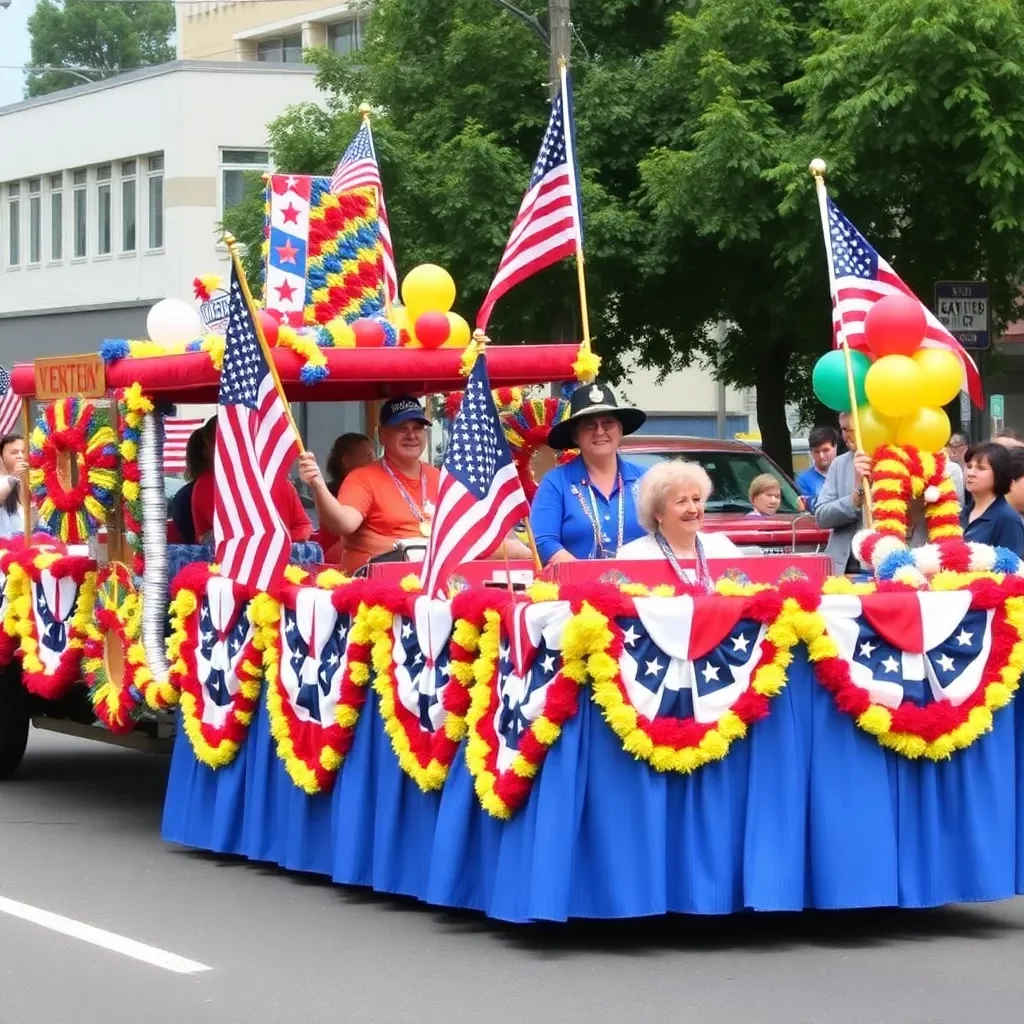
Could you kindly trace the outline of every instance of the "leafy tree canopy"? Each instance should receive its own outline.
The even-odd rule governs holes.
[[[170,0],[141,0],[137,2],[107,2],[103,0],[40,0],[28,20],[32,66],[52,68],[66,67],[100,69],[96,73],[89,71],[88,77],[98,79],[138,67],[163,63],[174,59],[174,49],[170,41],[175,25],[174,7]],[[58,71],[36,71],[28,73],[26,95],[33,97],[60,90],[83,82],[82,77]]]
[[[809,367],[830,342],[829,303],[818,212],[806,166],[817,155],[829,161],[832,192],[844,210],[927,302],[935,279],[989,279],[997,320],[1013,319],[1024,268],[1024,27],[1020,5],[996,0],[873,0],[578,0],[573,7],[575,100],[586,234],[587,278],[595,345],[613,377],[627,352],[666,370],[697,360],[712,364],[728,383],[758,388],[758,417],[767,450],[786,466],[790,457],[784,403],[806,399]],[[275,164],[297,173],[329,173],[358,125],[357,103],[370,101],[400,270],[429,259],[449,268],[460,288],[460,309],[470,319],[491,280],[547,120],[548,57],[528,29],[489,0],[377,0],[364,49],[350,58],[314,52],[327,104],[291,109],[269,128]],[[491,324],[495,339],[579,337],[574,268],[567,263],[525,282],[498,304]],[[263,209],[256,194],[229,215],[229,225],[242,239],[258,239]],[[543,16],[543,0],[522,0],[526,12]]]

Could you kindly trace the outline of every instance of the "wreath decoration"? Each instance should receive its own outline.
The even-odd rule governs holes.
[[[133,554],[132,567],[135,576],[141,576],[144,571],[142,528],[141,476],[138,458],[142,422],[145,416],[154,410],[153,402],[143,393],[139,383],[134,383],[119,393],[117,401],[118,433],[120,437],[119,450],[121,461],[121,505],[125,539]]]
[[[502,424],[519,477],[528,500],[532,502],[538,487],[532,464],[533,457],[540,448],[547,446],[548,435],[553,427],[567,417],[569,410],[569,402],[563,398],[546,397],[525,400],[519,409],[502,415]],[[556,463],[562,464],[572,460],[576,454],[575,450],[556,452]]]
[[[85,613],[81,606],[76,616],[77,626],[84,638],[82,669],[96,717],[114,734],[129,733],[139,719],[146,692],[154,683],[141,642],[142,597],[136,588],[130,571],[124,564],[114,563],[100,570],[95,582],[95,606],[91,613]]]
[[[246,737],[258,703],[264,674],[263,654],[275,641],[280,612],[278,603],[267,594],[257,594],[221,576],[218,567],[202,563],[186,566],[175,579],[171,607],[172,634],[167,645],[171,663],[169,684],[179,691],[183,725],[197,759],[214,770],[232,762]]]
[[[479,630],[470,622],[462,620],[464,605],[452,603],[448,617],[450,634],[433,636],[434,647],[443,648],[448,661],[445,665],[437,651],[419,647],[425,638],[416,629],[418,602],[427,602],[419,614],[430,615],[430,599],[403,586],[400,591],[384,587],[375,592],[366,589],[358,617],[372,643],[373,686],[378,696],[380,713],[398,763],[424,793],[442,788],[466,729],[466,715],[470,706],[469,687],[474,677],[473,651],[479,642]],[[408,705],[414,697],[423,710],[415,711]],[[432,602],[437,607],[448,602]]]
[[[375,620],[360,600],[362,588],[335,570],[322,571],[313,581],[305,571],[289,566],[281,597],[281,622],[274,641],[264,650],[264,669],[267,682],[266,696],[270,727],[278,755],[295,785],[311,795],[329,790],[351,746],[370,679],[371,638]]]
[[[958,704],[946,699],[921,705],[904,697],[895,708],[876,701],[869,690],[854,683],[850,661],[840,656],[840,645],[830,631],[825,617],[818,611],[804,618],[800,631],[819,682],[832,694],[838,709],[851,717],[859,728],[876,737],[879,744],[909,758],[948,759],[955,751],[965,749],[993,727],[993,712],[1007,705],[1016,693],[1024,667],[1024,581],[1018,577],[973,578],[964,586],[964,576],[945,572],[940,589],[970,593],[968,612],[991,616],[990,635],[987,657],[983,646],[975,657],[985,659],[976,687]],[[832,589],[834,593],[900,595],[906,600],[919,601],[917,591],[890,582]],[[973,636],[964,625],[962,634],[949,640],[948,644],[969,643]],[[872,625],[883,638],[887,631],[876,611]],[[901,651],[907,644],[902,641],[895,645]]]
[[[117,445],[115,433],[94,404],[77,397],[56,400],[42,412],[30,438],[30,483],[38,513],[38,529],[66,543],[83,543],[105,523],[107,507],[117,487]],[[78,482],[73,481],[73,466]]]
[[[7,577],[5,590],[7,606],[3,624],[4,632],[15,639],[22,667],[22,683],[29,692],[48,700],[58,699],[78,681],[85,640],[81,625],[92,613],[95,596],[95,563],[87,557],[66,555],[59,546],[45,546],[8,553],[2,561]]]

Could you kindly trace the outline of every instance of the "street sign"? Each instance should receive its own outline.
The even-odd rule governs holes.
[[[961,391],[959,398],[959,409],[961,429],[968,437],[970,436],[971,416],[971,403],[967,392]]]
[[[990,328],[989,287],[988,282],[935,282],[935,312],[938,319],[965,349],[988,349],[990,345]]]
[[[989,410],[991,425],[991,433],[994,435],[1000,433],[1004,426],[1004,396],[1001,394],[991,394],[989,400]]]

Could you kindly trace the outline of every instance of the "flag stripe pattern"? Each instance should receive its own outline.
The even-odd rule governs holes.
[[[512,227],[500,264],[477,317],[477,328],[485,330],[494,305],[510,289],[535,273],[576,252],[581,222],[579,200],[569,162],[571,145],[567,146],[568,135],[573,130],[571,112],[567,107],[568,92],[560,91],[553,99],[549,121],[531,177],[530,183]]]
[[[948,349],[957,355],[963,368],[963,390],[967,391],[975,405],[980,408],[983,404],[981,379],[973,359],[927,307],[920,301],[903,281],[829,198],[827,202],[835,294],[833,300],[834,347],[838,347],[840,329],[844,332],[847,343],[854,349],[866,349],[864,322],[868,313],[875,303],[887,295],[902,293],[918,301],[925,314],[927,325],[923,347]]]
[[[297,445],[286,410],[257,339],[253,318],[240,286],[237,269],[233,268],[230,298],[230,313],[220,385],[215,455],[214,532],[217,556],[223,575],[249,587],[265,591],[282,576],[290,554],[290,537],[274,504],[273,493],[277,484],[285,479],[297,453]]]
[[[163,458],[165,474],[174,475],[183,473],[186,465],[186,449],[189,438],[194,431],[200,429],[205,421],[201,418],[173,417],[165,417],[164,422],[164,451]]]
[[[421,573],[421,583],[426,594],[445,596],[448,577],[464,562],[486,557],[496,549],[515,524],[529,514],[529,506],[497,414],[487,374],[485,356],[480,356],[475,363],[455,419],[440,478],[436,515]]]
[[[22,399],[11,389],[11,378],[6,368],[0,367],[0,435],[11,433],[16,429],[22,410]]]
[[[336,195],[354,189],[371,187],[377,190],[379,230],[382,249],[383,275],[389,299],[393,303],[398,302],[398,280],[382,182],[373,144],[371,128],[368,121],[364,119],[363,123],[337,165],[331,180],[331,192]]]

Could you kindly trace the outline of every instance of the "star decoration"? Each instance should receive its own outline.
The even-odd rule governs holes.
[[[973,637],[973,633],[965,630],[961,628],[961,632],[955,638],[959,646],[967,646],[971,644]]]
[[[542,671],[546,674],[551,673],[554,669],[554,662],[555,660],[553,656],[549,654],[542,660]]]
[[[646,662],[646,675],[657,675],[661,670],[661,666],[656,657],[655,659]]]
[[[285,246],[277,246],[276,249],[280,262],[285,263],[297,264],[297,256],[299,251],[290,241],[286,241]]]
[[[719,681],[718,672],[719,674],[719,668],[708,662],[702,672],[703,677],[705,682]]]
[[[639,635],[631,624],[623,634],[623,641],[626,646],[634,646],[639,639]]]
[[[887,673],[894,673],[897,671],[898,665],[894,658],[891,655],[882,662],[883,667]]]
[[[404,622],[402,626],[402,638],[403,640],[411,638],[413,632],[411,624],[408,622]]]
[[[877,647],[878,646],[866,641],[860,645],[859,653],[863,658],[870,658]]]
[[[749,640],[743,634],[739,634],[738,636],[730,638],[733,645],[733,650],[747,653],[747,649],[749,644]]]
[[[280,301],[292,302],[296,288],[285,279],[281,284],[274,286],[275,290],[278,292]]]
[[[952,658],[946,654],[942,654],[937,660],[941,668],[944,672],[953,672],[955,669],[955,663]]]
[[[284,223],[291,223],[297,225],[298,221],[299,209],[295,207],[294,202],[289,202],[289,204],[282,212]]]

